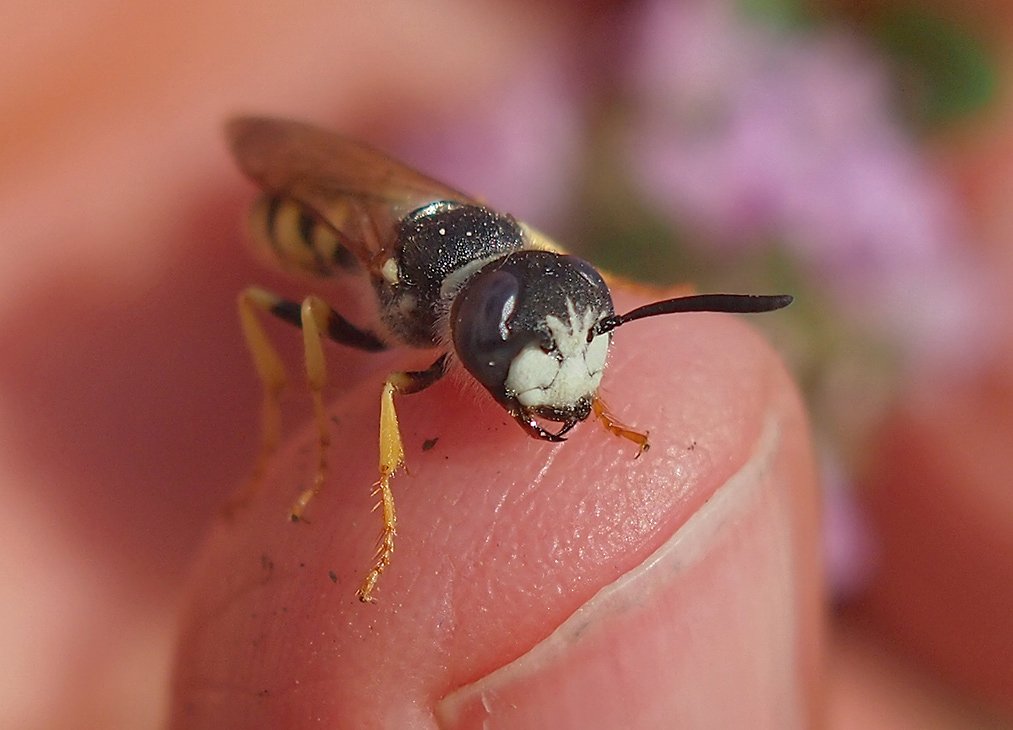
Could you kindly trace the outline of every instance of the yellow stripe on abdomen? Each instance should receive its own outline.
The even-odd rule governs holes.
[[[301,204],[292,199],[263,194],[256,202],[251,210],[250,221],[251,234],[260,253],[285,270],[295,270],[319,276],[331,276],[339,271],[352,272],[358,268],[358,261],[341,242],[338,234],[327,225],[320,221]]]

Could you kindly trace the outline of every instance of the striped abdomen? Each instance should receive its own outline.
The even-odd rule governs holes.
[[[261,251],[283,268],[325,277],[340,273],[354,273],[360,269],[359,261],[349,249],[342,244],[337,233],[297,202],[288,198],[265,194],[258,199],[252,208],[250,222],[252,235]]]

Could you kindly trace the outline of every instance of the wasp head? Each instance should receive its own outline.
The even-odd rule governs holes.
[[[600,384],[612,334],[595,334],[596,324],[615,314],[611,296],[603,279],[590,264],[578,258],[545,251],[526,250],[510,254],[486,264],[464,284],[454,300],[449,321],[456,355],[467,370],[494,396],[530,435],[550,441],[562,441],[564,434],[590,414],[592,401]],[[538,418],[563,424],[555,433],[540,426]]]

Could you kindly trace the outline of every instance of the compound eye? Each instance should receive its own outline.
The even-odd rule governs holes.
[[[607,291],[608,287],[601,275],[591,264],[575,256],[566,256],[566,258],[577,272],[589,283],[594,290],[603,290]]]
[[[513,330],[511,326],[521,295],[521,286],[516,276],[506,271],[493,270],[479,273],[467,283],[455,299],[451,315],[451,327],[455,350],[460,361],[472,375],[496,397],[501,400],[506,397],[503,388],[511,363],[516,355],[530,340],[530,336]]]

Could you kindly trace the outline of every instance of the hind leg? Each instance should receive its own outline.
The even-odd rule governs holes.
[[[307,377],[314,403],[314,412],[320,441],[317,471],[311,491],[314,495],[322,483],[326,472],[326,448],[329,440],[322,400],[322,390],[326,382],[326,371],[321,340],[323,336],[346,345],[373,352],[386,349],[386,345],[370,332],[358,329],[317,297],[309,296],[300,304],[287,300],[259,287],[249,287],[239,294],[237,305],[244,338],[263,388],[261,412],[261,442],[253,473],[245,488],[230,501],[226,511],[231,511],[247,501],[260,483],[269,460],[277,448],[280,438],[280,396],[287,383],[287,376],[277,351],[270,341],[260,320],[263,314],[269,314],[303,329]],[[297,518],[313,494],[303,500],[302,495],[293,508],[292,515]]]

